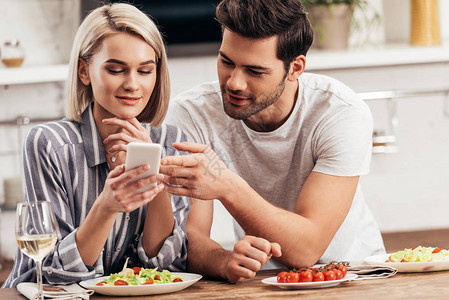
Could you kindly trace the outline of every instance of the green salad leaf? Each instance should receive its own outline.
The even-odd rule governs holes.
[[[105,286],[130,285],[162,284],[166,283],[183,282],[183,277],[178,275],[174,275],[167,270],[157,271],[157,268],[152,269],[150,268],[143,268],[137,267],[131,268],[127,268],[128,259],[125,263],[124,268],[118,273],[111,274],[108,278],[102,281],[96,283],[96,285]]]

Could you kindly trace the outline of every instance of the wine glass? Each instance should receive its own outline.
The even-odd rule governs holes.
[[[37,299],[44,299],[43,295],[41,262],[45,256],[49,254],[56,244],[58,227],[51,203],[47,201],[31,201],[17,204],[16,217],[16,239],[20,249],[24,254],[33,259],[36,265],[38,293]]]

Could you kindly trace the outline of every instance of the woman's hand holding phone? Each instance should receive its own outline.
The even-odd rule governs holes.
[[[162,181],[163,175],[157,174],[136,181],[132,179],[143,174],[149,170],[148,165],[143,165],[125,172],[125,165],[120,165],[111,171],[106,179],[105,186],[99,198],[103,198],[106,204],[105,207],[112,212],[130,212],[152,201],[164,188],[164,184],[159,184],[155,187],[151,189],[147,189],[140,191],[143,187]]]
[[[115,203],[110,207],[115,211],[131,211],[153,200],[156,195],[164,189],[164,184],[156,184],[162,180],[163,176],[158,174],[159,170],[161,151],[161,146],[158,144],[153,144],[147,130],[140,124],[136,118],[126,120],[115,118],[103,119],[103,124],[121,127],[119,132],[109,135],[103,142],[105,146],[110,143],[114,145],[108,149],[110,153],[118,153],[122,152],[126,153],[126,163],[121,159],[108,175],[103,192],[106,199],[113,198]]]

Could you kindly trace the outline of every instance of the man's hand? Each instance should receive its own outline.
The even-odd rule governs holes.
[[[163,181],[166,185],[166,191],[172,194],[191,197],[204,200],[218,199],[230,189],[229,178],[235,174],[229,170],[225,164],[209,146],[191,142],[183,142],[181,143],[173,143],[173,147],[181,151],[189,151],[192,155],[169,156],[162,158],[161,162],[160,173],[165,175]]]
[[[281,248],[279,244],[270,242],[262,238],[247,235],[235,244],[232,254],[227,264],[226,271],[226,275],[229,281],[234,282],[238,282],[255,277],[256,273],[272,256],[279,257],[281,256]]]

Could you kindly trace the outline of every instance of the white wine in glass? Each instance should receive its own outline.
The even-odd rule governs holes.
[[[30,257],[35,261],[37,260],[41,261],[54,247],[57,239],[56,234],[44,234],[40,235],[26,236],[21,237],[17,237],[17,242],[21,251],[26,255]]]
[[[41,264],[44,257],[49,254],[56,244],[58,227],[57,222],[52,207],[51,202],[45,201],[31,201],[29,202],[20,203],[17,205],[16,218],[16,237],[20,250],[26,255],[33,259],[36,265],[38,292],[37,299],[43,299],[42,282],[42,275]]]

